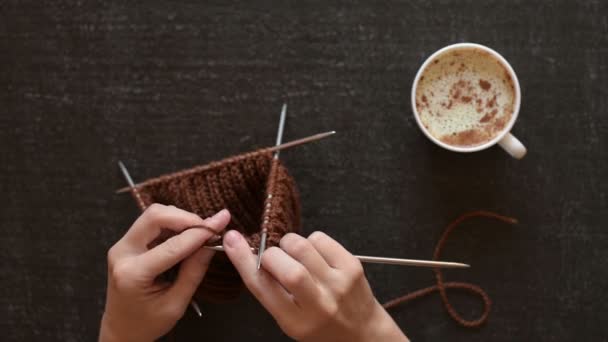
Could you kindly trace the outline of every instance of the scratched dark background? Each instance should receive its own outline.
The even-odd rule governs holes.
[[[605,1],[366,1],[267,1],[239,4],[228,1],[60,1],[2,1],[0,15],[0,128],[1,163],[0,327],[3,341],[47,340],[88,341],[96,339],[104,302],[106,274],[105,253],[139,214],[131,198],[112,193],[124,184],[115,162],[124,160],[136,181],[273,144],[282,101],[289,103],[285,140],[336,129],[337,136],[281,154],[302,190],[305,233],[321,228],[356,253],[428,259],[445,225],[463,212],[483,208],[519,218],[517,227],[482,219],[463,226],[449,243],[444,258],[472,263],[471,270],[446,272],[447,279],[469,281],[485,288],[494,302],[488,323],[480,329],[463,329],[449,318],[436,294],[389,311],[413,341],[604,340],[608,334],[608,212],[607,208],[608,6]],[[411,112],[409,92],[416,70],[428,55],[447,44],[466,41],[483,43],[507,57],[519,76],[523,94],[522,111],[513,131],[527,146],[530,153],[519,162],[496,147],[470,155],[452,153],[435,146],[419,131]],[[287,341],[268,314],[247,294],[227,306],[202,303],[205,319],[193,320],[190,310],[178,327],[178,340]],[[380,302],[434,283],[430,270],[371,265],[365,268]],[[471,320],[482,312],[478,298],[452,291],[448,294],[459,312]]]

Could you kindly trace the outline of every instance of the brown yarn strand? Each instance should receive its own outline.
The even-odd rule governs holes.
[[[272,153],[269,149],[262,149],[147,180],[130,189],[142,212],[153,203],[172,205],[197,214],[202,217],[207,217],[223,208],[229,209],[233,217],[226,230],[234,229],[242,233],[251,246],[258,248],[262,231],[267,230],[267,246],[276,246],[284,235],[292,231],[298,231],[300,226],[300,201],[295,182],[280,161],[273,158]],[[243,288],[242,280],[225,254],[217,253],[213,258],[205,277],[195,294],[196,299],[223,301],[235,298]],[[147,247],[152,248],[171,236],[172,232],[168,230],[162,230],[161,235]],[[167,279],[174,279],[177,269],[171,271]]]
[[[488,318],[492,303],[489,297],[485,291],[477,285],[463,282],[444,282],[443,274],[440,268],[433,268],[437,284],[432,286],[417,290],[389,301],[383,304],[384,308],[388,309],[409,301],[426,296],[438,290],[444,306],[450,317],[460,325],[469,328],[473,328],[481,326]],[[470,292],[478,296],[482,299],[484,307],[481,315],[478,319],[472,320],[468,320],[462,317],[455,309],[449,301],[446,289],[456,289]],[[433,260],[438,260],[451,232],[462,223],[467,220],[472,218],[479,217],[491,218],[511,224],[517,224],[517,219],[501,215],[487,211],[473,211],[462,215],[450,223],[444,231],[435,248],[433,256]]]

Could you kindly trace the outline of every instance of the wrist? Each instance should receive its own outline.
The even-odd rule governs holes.
[[[121,342],[125,341],[142,342],[148,342],[149,340],[137,336],[133,336],[130,332],[123,329],[118,325],[104,312],[102,319],[99,337],[99,342]]]
[[[381,305],[376,301],[373,311],[366,325],[364,326],[360,341],[409,341],[407,338],[391,317]]]
[[[101,324],[99,336],[99,342],[115,342],[120,341],[120,338],[116,332],[109,323],[106,314],[104,313]]]

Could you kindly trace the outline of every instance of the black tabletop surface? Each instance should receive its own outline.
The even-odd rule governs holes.
[[[303,205],[304,233],[322,229],[355,253],[430,259],[435,243],[448,222],[468,210],[485,209],[519,218],[519,226],[478,219],[456,231],[443,257],[473,264],[471,270],[446,272],[446,279],[472,282],[486,289],[494,304],[488,321],[481,329],[464,329],[449,318],[436,294],[390,310],[393,317],[414,341],[602,340],[608,333],[607,185],[608,41],[608,7],[605,1],[310,1],[267,1],[239,4],[226,1],[6,1],[0,12],[0,106],[1,185],[0,305],[2,340],[92,341],[96,338],[105,297],[106,251],[121,236],[139,213],[131,197],[112,192],[125,184],[115,163],[120,159],[126,163],[136,181],[273,144],[281,103],[289,103],[285,141],[331,129],[339,132],[332,138],[284,152],[282,158],[299,184]],[[514,160],[497,146],[471,155],[442,150],[421,133],[412,115],[409,93],[415,73],[426,57],[445,45],[466,41],[484,44],[505,55],[520,79],[523,97],[521,112],[512,132],[530,149],[524,160]],[[194,321],[190,312],[178,328],[180,340],[288,341],[260,305],[246,294],[230,304],[201,303],[206,317]],[[365,267],[368,278],[380,302],[434,283],[431,270],[374,265]],[[461,315],[474,319],[482,312],[479,299],[454,290],[448,295]]]

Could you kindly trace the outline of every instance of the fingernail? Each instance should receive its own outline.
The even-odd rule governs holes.
[[[224,236],[224,243],[229,247],[235,247],[239,242],[241,238],[241,234],[234,230],[229,230]]]

